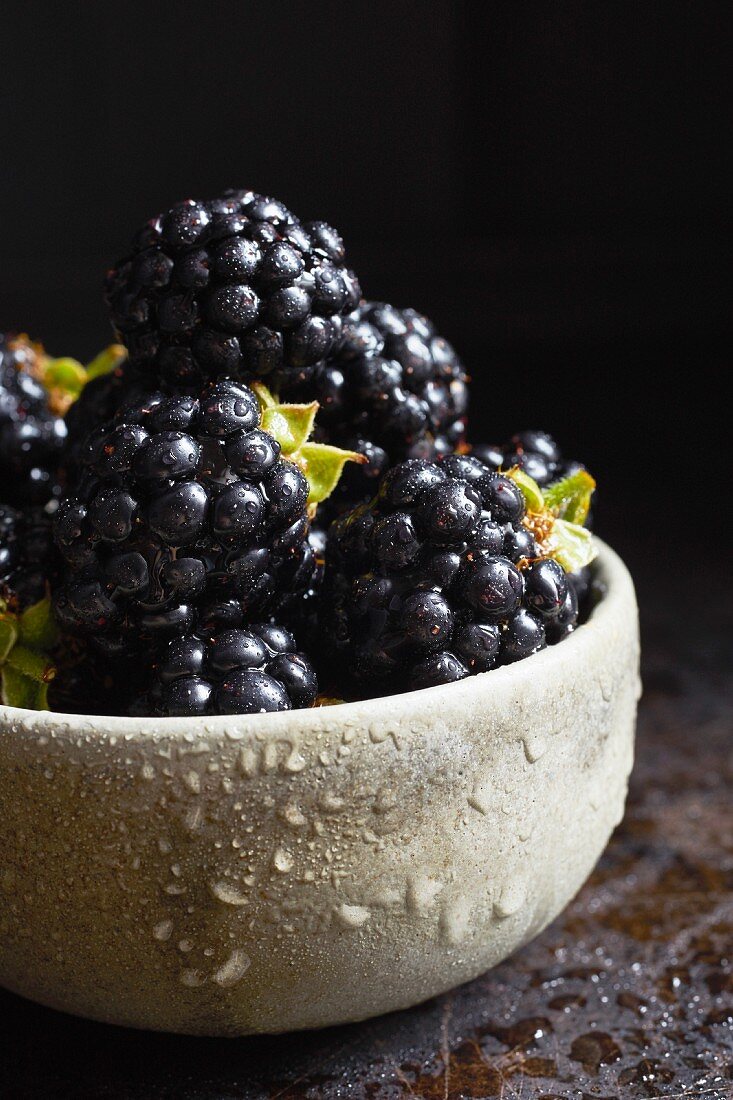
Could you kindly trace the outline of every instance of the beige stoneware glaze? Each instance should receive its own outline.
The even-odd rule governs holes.
[[[557,915],[585,880],[622,815],[632,757],[638,680],[638,622],[632,581],[618,557],[600,543],[598,575],[608,591],[586,624],[563,643],[515,665],[454,684],[388,698],[278,715],[169,720],[67,716],[0,707],[0,983],[27,997],[68,1012],[135,1027],[228,1036],[332,1025],[412,1005],[483,972],[525,943]]]

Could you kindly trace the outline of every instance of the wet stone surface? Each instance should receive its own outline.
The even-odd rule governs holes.
[[[287,1037],[217,1041],[134,1033],[64,1017],[0,992],[0,1097],[224,1100],[229,1098],[362,1097],[383,1100],[412,1096],[448,1100],[497,1096],[527,1100],[682,1097],[722,1100],[733,1095],[733,664],[726,621],[731,607],[716,607],[690,631],[643,597],[645,694],[641,706],[637,755],[627,814],[593,876],[572,905],[544,934],[507,962],[472,983],[416,1009],[350,1027]]]

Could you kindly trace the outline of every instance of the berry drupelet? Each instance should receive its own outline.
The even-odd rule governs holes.
[[[474,456],[453,455],[436,461],[411,460],[389,469],[374,500],[335,521],[330,531],[322,619],[350,675],[369,691],[405,690],[449,682],[527,657],[571,632],[577,620],[577,603],[566,573],[525,525],[525,497],[515,481],[490,469]]]
[[[297,650],[295,639],[287,630],[277,625],[260,623],[241,628],[226,629],[212,637],[193,633],[172,639],[163,650],[154,667],[148,692],[134,703],[134,713],[176,717],[221,714],[247,714],[298,709],[312,706],[319,691],[316,674],[307,658]]]
[[[463,440],[468,402],[467,376],[452,346],[436,332],[432,322],[412,309],[400,310],[384,303],[365,302],[344,321],[343,336],[336,350],[322,362],[293,376],[282,391],[286,400],[318,400],[320,439],[354,449],[367,457],[366,465],[348,468],[331,505],[342,510],[371,497],[382,474],[393,464],[413,457],[430,459],[454,451]]]
[[[64,421],[50,410],[47,393],[38,377],[38,368],[44,353],[24,337],[10,337],[0,334],[0,482],[3,498],[8,504],[22,505],[44,503],[58,493],[57,470],[66,433]]]
[[[134,361],[156,377],[187,385],[220,376],[262,376],[288,373],[319,361],[331,351],[340,337],[342,316],[355,309],[361,294],[354,274],[344,266],[344,244],[336,231],[322,221],[302,223],[281,202],[249,191],[230,191],[211,201],[184,201],[147,223],[135,239],[131,250],[107,275],[106,294],[113,324]]]
[[[309,590],[315,570],[314,554],[308,540],[308,481],[299,467],[281,457],[279,442],[260,427],[262,416],[255,392],[237,381],[222,379],[207,384],[197,395],[158,391],[123,405],[114,418],[93,432],[83,446],[76,488],[61,503],[54,523],[55,539],[65,562],[64,579],[54,598],[56,616],[63,629],[83,632],[108,654],[153,652],[163,640],[195,631],[203,619],[209,631],[275,612],[281,600]]]

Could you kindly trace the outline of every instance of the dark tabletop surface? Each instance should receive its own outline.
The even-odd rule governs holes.
[[[696,589],[667,559],[634,548],[630,530],[616,539],[636,575],[642,611],[644,696],[640,708],[637,753],[627,813],[591,879],[568,909],[540,937],[502,965],[466,986],[417,1008],[358,1025],[293,1036],[217,1041],[137,1033],[65,1017],[0,991],[0,1097],[139,1100],[320,1097],[425,1098],[502,1097],[520,1100],[579,1098],[695,1097],[717,1100],[733,1096],[733,713],[730,584],[719,585],[703,609],[692,602]]]

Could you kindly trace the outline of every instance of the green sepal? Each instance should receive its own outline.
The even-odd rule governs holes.
[[[256,395],[261,408],[263,412],[267,409],[275,407],[278,403],[275,397],[269,389],[264,383],[254,382],[250,387]]]
[[[52,615],[50,599],[44,599],[26,609],[20,616],[8,611],[4,603],[0,602],[0,697],[5,705],[37,710],[48,709],[48,685],[55,675],[55,668],[47,653],[57,642],[57,629]]]
[[[338,483],[345,464],[351,460],[362,464],[367,460],[363,455],[325,444],[305,443],[300,450],[300,456],[310,488],[308,500],[309,505],[316,505],[327,499]]]
[[[0,617],[0,665],[4,664],[16,644],[18,637],[18,632],[17,621],[13,618],[12,617]]]
[[[318,401],[307,404],[284,404],[270,406],[264,409],[262,416],[262,428],[274,437],[280,445],[283,455],[289,456],[300,450],[309,438],[314,426],[316,414],[319,407]]]
[[[43,384],[47,391],[57,391],[75,400],[79,395],[87,380],[87,373],[83,365],[77,360],[71,357],[62,357],[60,358],[49,358],[43,368]]]
[[[107,347],[85,367],[77,360],[71,357],[52,358],[43,354],[39,359],[38,376],[49,396],[49,405],[56,414],[63,417],[71,404],[77,400],[85,386],[89,381],[111,371],[127,357],[126,349],[121,345],[115,344]]]
[[[337,485],[345,464],[350,461],[362,463],[367,460],[363,455],[328,445],[308,442],[314,427],[319,405],[317,401],[307,404],[282,404],[263,383],[253,383],[251,387],[256,394],[262,413],[262,428],[274,437],[280,445],[284,456],[302,469],[309,483],[308,505],[311,509],[326,499]]]
[[[54,676],[53,666],[46,656],[17,643],[8,656],[4,666],[12,668],[29,678],[42,682],[46,682]]]
[[[525,499],[527,512],[524,523],[535,536],[542,556],[554,558],[568,573],[576,572],[596,558],[597,553],[591,533],[582,525],[587,516],[596,482],[586,470],[578,471],[569,477],[555,483],[543,491],[536,482],[519,467],[515,467],[506,473],[521,490]]]
[[[112,344],[103,349],[94,359],[87,364],[85,371],[86,381],[90,381],[96,378],[109,373],[118,367],[127,357],[127,350],[122,344]]]
[[[24,610],[19,618],[19,640],[22,645],[37,652],[48,651],[54,647],[58,640],[58,632],[52,611],[50,599],[46,598]]]
[[[563,568],[567,573],[574,573],[591,563],[598,554],[592,534],[588,529],[578,524],[558,518],[554,523],[551,533],[546,541],[545,546],[549,553]]]
[[[33,710],[48,710],[48,682],[40,681],[28,676],[22,671],[7,663],[0,670],[0,697],[4,705]]]
[[[542,512],[545,508],[545,501],[542,491],[536,481],[529,476],[521,467],[515,466],[506,472],[505,476],[509,477],[520,489],[524,496],[527,508],[530,512]]]
[[[550,485],[542,493],[544,503],[556,516],[573,524],[582,525],[587,518],[591,502],[591,498],[597,483],[585,469],[577,471],[569,476]]]

